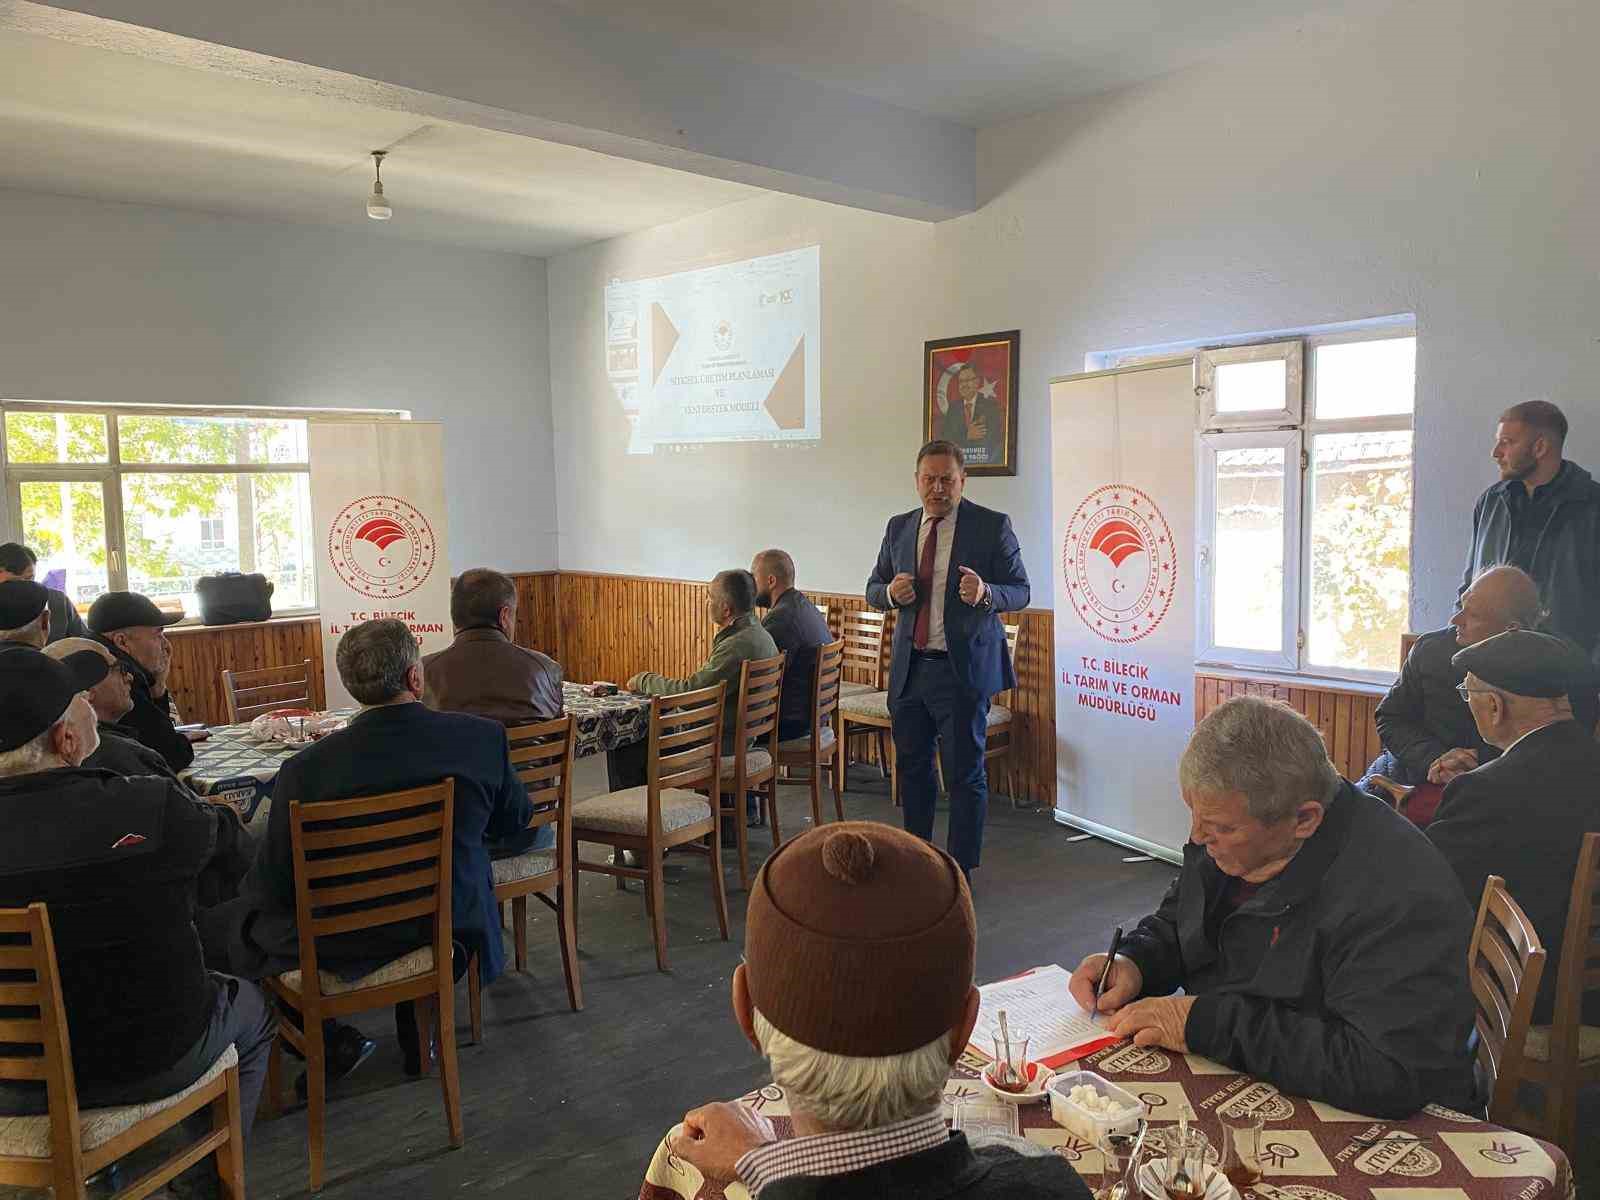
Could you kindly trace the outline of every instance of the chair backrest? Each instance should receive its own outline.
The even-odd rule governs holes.
[[[867,683],[875,690],[883,690],[885,670],[884,653],[887,613],[880,611],[870,610],[847,611],[842,614],[840,637],[843,644],[842,667],[857,672],[861,682]]]
[[[829,627],[831,632],[834,630],[834,623],[832,606],[824,602],[817,602],[813,601],[814,606],[822,617],[824,621]]]
[[[769,743],[767,750],[775,755],[781,693],[787,655],[781,651],[777,656],[764,659],[749,659],[742,662],[734,741],[735,753],[740,753],[753,742],[765,738]]]
[[[1584,837],[1571,893],[1557,976],[1550,1056],[1551,1064],[1578,1063],[1583,1004],[1586,992],[1600,988],[1600,833],[1588,833]]]
[[[47,909],[43,903],[34,903],[23,909],[0,909],[0,1080],[44,1082],[49,1112],[52,1160],[69,1165],[75,1179],[83,1178],[77,1101],[68,1030]]]
[[[821,754],[821,730],[832,723],[838,707],[842,675],[845,642],[841,639],[819,648],[813,686],[812,706],[813,718],[812,726],[813,744]]]
[[[1469,949],[1468,963],[1470,984],[1476,1001],[1477,1063],[1490,1093],[1489,1118],[1495,1122],[1515,1108],[1516,1090],[1532,1011],[1542,975],[1546,955],[1534,926],[1506,889],[1503,878],[1491,875],[1486,881]]]
[[[225,669],[222,673],[223,690],[229,725],[252,721],[256,716],[283,707],[313,707],[311,693],[312,665],[310,659],[294,664],[239,671]]]
[[[1021,613],[1007,612],[1001,617],[1008,653],[1019,682],[1023,679],[1023,665],[1018,658],[1021,628]],[[1009,691],[1005,695],[1010,696]]]
[[[575,719],[569,714],[551,720],[507,728],[507,735],[510,746],[510,759],[519,779],[525,786],[535,809],[527,828],[557,824],[559,829],[567,828],[567,815],[571,799],[572,771],[575,760]],[[565,853],[567,838],[558,837],[558,853]]]
[[[723,713],[727,684],[721,682],[711,687],[652,699],[649,736],[648,779],[651,830],[659,830],[659,792],[671,788],[705,791],[715,798],[719,785]],[[719,806],[714,799],[711,807],[714,814]]]
[[[427,786],[355,799],[290,803],[289,812],[302,982],[308,1020],[320,991],[317,981],[316,938],[422,918],[433,919],[435,964],[444,970],[451,961],[451,925],[453,802],[454,779],[446,779]]]

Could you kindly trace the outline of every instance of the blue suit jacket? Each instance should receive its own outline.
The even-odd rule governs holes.
[[[990,697],[1016,685],[1016,679],[998,613],[1025,609],[1032,593],[1009,516],[963,499],[958,506],[943,609],[946,643],[957,681],[970,690]],[[899,607],[888,596],[888,585],[898,573],[917,574],[917,537],[923,511],[920,507],[889,520],[877,561],[866,587],[867,602],[880,609],[903,609],[895,624],[889,691],[891,699],[901,696],[909,673],[917,602]],[[962,566],[972,569],[991,589],[986,605],[970,607],[957,595]]]
[[[533,812],[528,795],[510,763],[506,730],[497,722],[472,715],[432,711],[420,702],[366,709],[341,731],[287,759],[276,778],[266,838],[249,875],[241,886],[241,896],[249,896],[257,913],[250,939],[273,957],[298,958],[288,805],[371,795],[454,779],[452,862],[452,921],[454,938],[479,955],[485,984],[502,972],[504,959],[486,839],[506,838],[525,828]],[[397,923],[318,939],[318,963],[338,972],[341,964],[371,964],[399,956],[431,938],[431,921]]]

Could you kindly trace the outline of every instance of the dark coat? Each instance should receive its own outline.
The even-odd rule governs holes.
[[[970,690],[990,697],[1016,685],[1016,679],[999,613],[1027,608],[1032,592],[1009,516],[963,499],[960,503],[947,576],[944,615],[945,637],[956,681]],[[898,607],[888,596],[888,585],[898,573],[917,574],[917,535],[924,510],[919,508],[892,518],[888,523],[877,561],[864,589],[868,602],[883,611]],[[909,674],[917,601],[902,607],[893,638],[889,692],[891,699],[900,697]],[[974,608],[959,600],[960,566],[971,568],[991,589],[985,603]]]
[[[1186,845],[1184,867],[1160,906],[1122,945],[1143,973],[1145,995],[1165,995],[1181,987],[1195,997],[1184,1034],[1190,1050],[1272,1083],[1284,1091],[1379,1117],[1406,1117],[1430,1102],[1468,1109],[1476,1102],[1468,1041],[1475,1009],[1467,978],[1467,950],[1473,925],[1448,866],[1417,829],[1382,802],[1344,783],[1318,829],[1283,871],[1219,923],[1215,917],[1229,880],[1197,843]]]
[[[194,747],[185,736],[176,730],[172,717],[172,706],[170,690],[157,699],[152,694],[153,678],[141,664],[104,638],[99,638],[129,671],[133,708],[115,724],[126,733],[162,755],[173,772],[181,772],[193,763]]]
[[[784,677],[780,702],[780,738],[807,736],[810,728],[810,709],[816,666],[818,648],[835,640],[824,617],[803,592],[792,588],[783,593],[768,611],[762,623],[778,649],[786,654]]]
[[[1490,567],[1508,563],[1520,566],[1536,580],[1550,629],[1576,642],[1592,659],[1600,655],[1600,522],[1600,486],[1585,469],[1564,461],[1558,476],[1529,496],[1522,481],[1510,480],[1494,484],[1481,495],[1474,509],[1471,549],[1460,593],[1464,592],[1478,574]]]
[[[0,780],[0,801],[11,836],[0,839],[0,907],[22,907],[34,901],[48,904],[72,1049],[73,1064],[79,1087],[137,1082],[171,1066],[200,1040],[213,1013],[215,984],[206,970],[191,913],[196,878],[220,849],[237,848],[238,823],[228,811],[195,800],[165,778],[122,779],[106,771],[81,767],[56,769]]]
[[[458,631],[451,645],[422,659],[425,675],[424,703],[437,710],[477,715],[511,726],[544,721],[560,716],[564,710],[561,666],[546,655],[511,642],[498,628],[477,628]]]
[[[952,397],[943,418],[940,436],[960,446],[966,455],[969,466],[998,465],[1003,462],[1006,449],[1005,413],[998,401],[984,396],[978,396],[974,404],[975,418],[984,424],[984,437],[980,439],[969,439],[963,405],[958,397]],[[982,450],[982,454],[974,454],[973,450]]]
[[[436,712],[417,702],[365,709],[344,729],[288,758],[277,775],[265,842],[242,886],[230,939],[230,954],[239,972],[249,964],[239,962],[239,936],[249,924],[244,950],[255,949],[262,957],[253,977],[293,967],[299,960],[288,805],[371,795],[454,779],[452,918],[454,939],[478,954],[485,984],[502,973],[504,957],[486,840],[512,837],[524,830],[533,812],[526,791],[512,768],[504,726],[471,715]],[[432,941],[431,920],[421,919],[318,939],[319,964],[374,967]]]
[[[1508,890],[1533,923],[1548,953],[1534,1019],[1547,1023],[1552,1017],[1555,987],[1570,895],[1584,834],[1600,831],[1600,744],[1575,721],[1562,721],[1529,734],[1496,760],[1452,780],[1426,834],[1456,873],[1470,910],[1476,911],[1488,875],[1503,876]],[[1600,1018],[1600,1006],[1594,1007],[1586,1019]]]
[[[52,643],[70,637],[88,638],[90,635],[80,615],[67,596],[58,589],[48,588],[47,604],[50,614],[50,632],[47,642]]]
[[[960,1197],[975,1200],[1092,1200],[1088,1187],[1064,1160],[1055,1154],[1025,1154],[1003,1144],[970,1145],[964,1132],[954,1131],[945,1145],[840,1175],[824,1176],[795,1176],[775,1181],[761,1190],[762,1200],[941,1200]]]

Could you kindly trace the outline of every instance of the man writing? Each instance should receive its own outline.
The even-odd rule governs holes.
[[[1481,735],[1500,754],[1492,762],[1451,780],[1427,835],[1457,875],[1469,904],[1475,910],[1489,874],[1501,876],[1541,937],[1548,954],[1534,1014],[1535,1022],[1550,1022],[1570,896],[1584,834],[1600,831],[1600,747],[1590,730],[1573,719],[1564,699],[1570,690],[1588,686],[1593,674],[1583,654],[1563,639],[1521,630],[1503,633],[1458,652],[1454,662],[1465,678],[1461,687]],[[1600,993],[1586,997],[1585,1023],[1600,1023]]]
[[[948,850],[968,875],[979,865],[988,794],[984,755],[992,695],[1015,685],[1016,679],[998,613],[1026,608],[1032,593],[1009,517],[963,499],[965,459],[959,446],[936,440],[919,449],[914,477],[922,507],[891,518],[865,591],[868,602],[879,609],[899,608],[892,648],[889,703],[906,830],[931,841],[938,789],[933,756],[938,745],[950,798]]]
[[[451,615],[455,638],[449,647],[424,657],[425,704],[437,710],[475,714],[512,726],[550,720],[563,714],[562,669],[552,658],[514,643],[517,597],[514,581],[498,571],[478,567],[464,572],[451,585]]]
[[[1467,1045],[1474,1013],[1465,960],[1473,921],[1446,862],[1402,816],[1338,777],[1315,727],[1288,707],[1247,696],[1224,703],[1198,725],[1179,763],[1179,784],[1193,820],[1182,871],[1161,904],[1123,943],[1098,1004],[1113,1032],[1145,1045],[1204,1055],[1298,1095],[1378,1117],[1405,1117],[1431,1102],[1470,1110],[1475,1092]],[[1092,1012],[1105,954],[1087,957],[1073,974],[1069,989],[1079,1004]]]
[[[692,1110],[668,1139],[668,1149],[719,1183],[738,1181],[760,1200],[887,1200],[946,1197],[1089,1200],[1089,1190],[1063,1159],[1018,1137],[950,1132],[940,1112],[944,1083],[968,1042],[978,1015],[979,995],[973,984],[976,922],[963,874],[947,854],[881,823],[847,822],[809,831],[776,849],[754,882],[747,911],[745,960],[733,973],[733,1013],[747,1039],[769,1062],[772,1078],[788,1098],[795,1138],[778,1142],[769,1121],[740,1103],[714,1103]]]
[[[50,640],[72,637],[85,637],[88,632],[76,608],[64,593],[54,588],[46,588],[48,605],[50,612]],[[12,580],[35,581],[38,555],[30,548],[14,541],[0,545],[0,582]]]
[[[165,613],[146,597],[133,592],[108,592],[95,599],[87,621],[92,634],[109,647],[131,672],[133,705],[120,723],[145,745],[161,754],[173,771],[181,771],[191,764],[195,753],[190,739],[176,729],[173,718],[174,708],[168,686],[172,649],[164,628],[183,620],[183,613]]]
[[[1481,495],[1474,508],[1472,543],[1462,587],[1462,594],[1482,571],[1494,565],[1513,564],[1528,572],[1537,583],[1548,617],[1548,630],[1571,639],[1592,659],[1600,652],[1600,485],[1582,468],[1561,457],[1569,423],[1559,408],[1548,401],[1528,401],[1509,408],[1501,415],[1492,454],[1502,478]]]

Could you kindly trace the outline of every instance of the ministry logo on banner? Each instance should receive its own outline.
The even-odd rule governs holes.
[[[330,564],[340,580],[359,593],[375,599],[394,598],[414,591],[424,583],[435,565],[437,549],[432,527],[423,513],[406,500],[386,495],[367,495],[347,505],[331,523],[328,543]]]
[[[1143,491],[1125,484],[1108,484],[1091,491],[1068,520],[1063,542],[1062,570],[1069,600],[1084,625],[1105,641],[1128,644],[1140,640],[1156,628],[1168,612],[1177,586],[1178,560],[1171,530],[1159,507]]]

